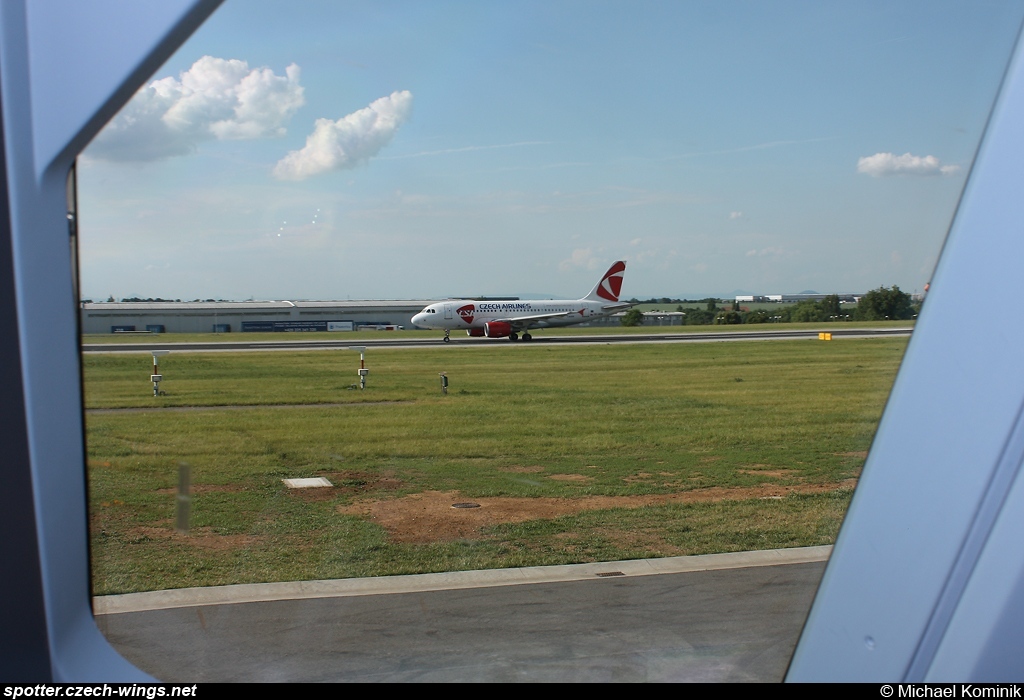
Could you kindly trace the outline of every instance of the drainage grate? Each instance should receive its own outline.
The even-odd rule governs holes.
[[[461,502],[452,504],[451,508],[457,508],[461,509],[466,508],[477,508],[481,506],[477,503],[469,502]]]
[[[600,572],[595,575],[601,577],[608,577],[625,576],[624,572],[616,571],[611,572]]]

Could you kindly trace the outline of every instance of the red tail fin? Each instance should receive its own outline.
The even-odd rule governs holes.
[[[616,261],[608,270],[596,286],[584,299],[602,300],[613,302],[618,302],[626,264],[624,261]]]

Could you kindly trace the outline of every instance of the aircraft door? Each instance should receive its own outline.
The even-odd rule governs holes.
[[[449,320],[453,318],[453,311],[452,307],[453,305],[449,303],[444,303],[444,319]]]

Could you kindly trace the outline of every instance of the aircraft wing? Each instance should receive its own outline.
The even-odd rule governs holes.
[[[580,311],[570,311],[566,312],[557,312],[527,316],[519,316],[514,318],[500,319],[508,323],[517,331],[528,328],[532,323],[556,318],[561,318],[579,315]]]

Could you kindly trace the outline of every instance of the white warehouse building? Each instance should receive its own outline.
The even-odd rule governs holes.
[[[200,302],[132,302],[82,303],[80,307],[81,331],[85,334],[107,334],[121,332],[207,333],[212,332],[294,332],[326,330],[358,330],[362,328],[377,328],[412,327],[411,318],[432,301],[400,300],[396,301],[294,301]]]

